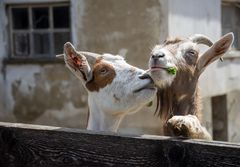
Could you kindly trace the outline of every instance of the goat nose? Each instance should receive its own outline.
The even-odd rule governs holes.
[[[138,76],[140,79],[151,79],[150,75],[146,73],[142,74]]]
[[[163,52],[158,52],[160,53],[154,54],[151,56],[153,60],[154,59],[163,58],[165,55]]]

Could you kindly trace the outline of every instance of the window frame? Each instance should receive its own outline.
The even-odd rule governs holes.
[[[237,35],[237,36],[234,37],[239,39],[237,48],[233,48],[233,46],[226,54],[226,56],[224,56],[224,59],[234,60],[235,59],[239,59],[240,57],[240,29]],[[221,18],[223,14],[222,8],[224,7],[222,6],[235,6],[236,4],[240,5],[240,2],[238,1],[231,1],[223,0],[221,4]],[[232,26],[231,28],[233,32],[237,26],[237,24],[233,25],[230,26]],[[223,32],[223,23],[221,20],[222,35],[224,35]],[[234,17],[236,17],[235,15]]]
[[[28,4],[12,4],[7,6],[7,14],[9,22],[8,26],[9,38],[9,54],[8,58],[12,60],[22,60],[50,60],[55,59],[54,33],[69,33],[70,41],[72,37],[71,30],[71,12],[70,4],[69,2],[49,3],[44,2],[46,3]],[[32,8],[42,8],[40,7],[44,7],[48,8],[49,16],[49,28],[43,29],[34,29],[33,27],[32,12]],[[26,8],[28,11],[29,28],[25,30],[17,30],[13,28],[12,8]],[[29,35],[29,55],[17,56],[15,55],[14,48],[14,39],[13,37],[14,33],[28,33]],[[54,28],[53,15],[53,8],[56,7],[65,7],[66,5],[69,9],[69,27],[67,28]],[[49,54],[38,54],[34,53],[34,41],[33,43],[34,37],[33,38],[34,34],[35,33],[39,34],[44,33],[48,34],[49,38],[49,45],[50,45],[49,49]]]

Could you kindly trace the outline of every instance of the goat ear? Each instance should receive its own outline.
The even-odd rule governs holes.
[[[197,69],[196,69],[199,75],[204,71],[207,66],[216,60],[220,58],[226,53],[231,46],[233,42],[234,38],[234,37],[233,33],[229,33],[221,37],[221,39],[216,42],[205,52],[200,56],[197,62]]]
[[[64,45],[64,53],[67,55],[73,54],[76,55],[77,53],[76,49],[75,48],[70,42],[66,42]]]
[[[68,42],[64,44],[64,58],[66,65],[69,69],[76,77],[85,82],[89,81],[90,80],[92,76],[91,71],[91,67],[90,67],[88,62],[85,56],[79,52],[77,52],[73,45],[69,42]]]

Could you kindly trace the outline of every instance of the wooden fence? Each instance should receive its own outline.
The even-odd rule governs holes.
[[[240,144],[236,144],[224,142],[212,142],[174,138],[158,136],[121,136],[117,134],[93,132],[71,129],[55,127],[8,123],[0,123],[0,167],[51,167],[49,166],[57,167],[90,166],[88,167],[101,166],[118,166],[123,167],[132,166],[155,167],[197,167],[201,166],[206,167],[220,167],[225,166],[236,167],[240,167]]]

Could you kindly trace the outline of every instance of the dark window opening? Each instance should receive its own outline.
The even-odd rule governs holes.
[[[41,28],[39,29],[44,28],[49,28],[49,9],[47,8],[32,8],[32,13],[33,17],[32,15],[33,28],[36,29]]]
[[[234,50],[235,49],[240,50],[240,42],[238,40],[240,37],[240,3],[227,3],[222,5],[222,34],[225,34],[229,32],[233,32],[235,37],[233,45]]]
[[[225,95],[222,95],[218,96],[212,97],[211,101],[212,105],[212,111],[213,135],[213,139],[216,140],[224,141],[228,141],[228,121],[227,100],[227,96]],[[220,113],[222,114],[219,114]]]
[[[11,54],[11,57],[24,58],[41,58],[39,57],[48,58],[46,57],[53,58],[57,54],[63,53],[63,46],[65,42],[70,41],[70,23],[69,4],[49,4],[41,5],[11,6],[9,7],[10,25]]]
[[[29,27],[29,22],[27,18],[28,18],[28,9],[26,8],[12,8],[12,17],[13,29],[28,29]]]
[[[53,10],[54,26],[54,28],[68,28],[69,26],[69,7],[54,7]]]

